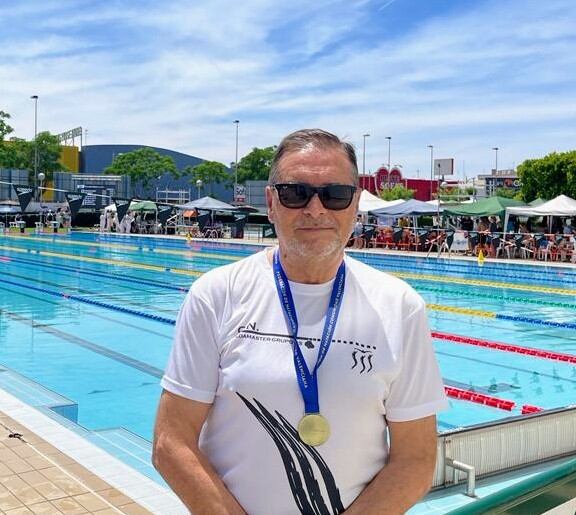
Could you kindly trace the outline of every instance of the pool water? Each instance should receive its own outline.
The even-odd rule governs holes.
[[[68,400],[71,405],[58,411],[91,432],[121,428],[149,442],[152,437],[153,420],[160,391],[159,381],[170,350],[177,312],[191,283],[203,272],[237,260],[261,249],[261,246],[188,242],[178,239],[75,233],[68,235],[0,235],[0,387],[33,404],[58,404],[32,392],[30,384],[36,383]],[[438,429],[443,431],[520,415],[525,404],[548,410],[573,404],[576,393],[576,363],[557,360],[557,354],[576,356],[576,268],[532,266],[486,261],[481,268],[475,261],[418,258],[407,256],[358,252],[353,255],[366,263],[404,278],[423,296],[428,305],[435,346],[445,385],[515,402],[512,412],[464,400],[451,399],[451,409],[438,416]],[[481,342],[510,344],[520,351],[496,350]],[[527,348],[545,349],[552,357],[531,356],[524,353]],[[452,341],[464,336],[469,342]]]

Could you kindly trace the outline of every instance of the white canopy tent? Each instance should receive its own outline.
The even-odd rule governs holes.
[[[396,200],[392,201],[386,201],[372,194],[366,190],[362,190],[360,197],[358,211],[361,213],[367,213],[374,210],[388,207],[403,203],[405,201],[401,199]]]
[[[572,217],[576,217],[576,200],[564,195],[559,195],[559,196],[535,207],[526,206],[524,207],[507,207],[505,214],[504,228],[506,228],[508,224],[509,215],[534,217],[541,216],[551,216]],[[551,222],[549,222],[549,230],[551,230]]]

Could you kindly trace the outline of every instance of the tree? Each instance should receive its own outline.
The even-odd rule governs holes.
[[[231,178],[224,164],[214,161],[203,161],[203,162],[193,167],[188,166],[183,171],[183,173],[190,176],[190,182],[194,185],[196,185],[196,181],[201,180],[204,185],[208,185],[210,196],[212,193],[212,187],[213,183],[225,183],[230,182]]]
[[[147,188],[150,182],[165,173],[169,173],[176,178],[179,178],[179,173],[172,157],[160,154],[151,148],[145,147],[134,151],[116,155],[111,165],[104,170],[104,174],[115,175],[129,175],[133,185],[141,180],[143,188]]]
[[[0,167],[29,170],[31,183],[34,182],[35,159],[36,149],[37,147],[37,173],[44,172],[47,181],[53,180],[53,173],[59,171],[66,169],[59,161],[61,152],[61,146],[57,137],[46,131],[37,134],[36,141],[28,141],[18,138],[12,138],[8,141],[3,143],[0,148]]]
[[[36,142],[32,142],[28,145],[29,159],[29,169],[32,174],[34,170],[35,146],[37,146],[38,161],[37,166],[37,172],[43,172],[46,176],[46,180],[52,181],[54,172],[65,170],[65,166],[59,162],[61,151],[61,146],[58,137],[46,131],[37,134]]]
[[[523,201],[530,201],[540,197],[546,199],[551,199],[561,194],[567,195],[571,197],[576,197],[576,150],[567,152],[559,153],[554,152],[542,158],[527,160],[518,166],[518,175],[521,182],[521,193]]]
[[[517,195],[517,190],[510,188],[500,187],[502,188],[496,188],[495,192],[495,196],[512,199],[515,199]]]
[[[400,199],[408,200],[414,198],[415,190],[407,188],[401,184],[395,184],[392,188],[388,189],[384,189],[380,190],[379,195],[381,199],[388,201]]]
[[[276,146],[271,146],[262,149],[256,147],[252,149],[252,151],[241,159],[238,164],[238,182],[243,184],[248,180],[268,180],[271,165]]]
[[[11,118],[9,113],[0,110],[0,146],[7,135],[13,132],[13,128],[5,121]]]

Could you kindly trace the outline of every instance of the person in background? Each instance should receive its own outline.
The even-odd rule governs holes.
[[[353,237],[354,241],[353,248],[363,248],[364,244],[364,241],[362,237],[363,232],[364,228],[362,221],[361,215],[358,215],[353,229]]]
[[[358,172],[354,148],[329,132],[309,128],[286,136],[275,151],[266,194],[269,218],[275,226],[279,245],[204,274],[194,282],[178,316],[173,350],[161,384],[163,389],[158,410],[153,447],[153,463],[193,514],[221,514],[280,515],[323,513],[355,515],[403,514],[429,490],[435,468],[437,439],[435,414],[448,406],[433,350],[424,301],[407,283],[345,255],[344,249],[354,226],[359,201]]]

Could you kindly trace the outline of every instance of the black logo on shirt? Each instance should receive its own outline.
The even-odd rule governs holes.
[[[360,374],[370,373],[373,368],[373,353],[376,349],[376,346],[366,344],[362,344],[356,341],[340,339],[332,339],[332,344],[339,344],[346,345],[351,347],[351,363],[350,370],[354,370]],[[291,344],[291,339],[288,334],[265,332],[259,330],[256,322],[252,322],[246,325],[238,327],[238,333],[241,338],[246,338],[255,342],[270,343],[278,343]],[[317,338],[313,338],[305,336],[298,336],[299,345],[304,346],[309,349],[314,349],[321,339]]]
[[[327,464],[315,448],[304,443],[300,439],[296,430],[280,412],[276,411],[274,415],[255,399],[251,402],[238,393],[237,394],[273,440],[280,454],[292,494],[297,507],[302,515],[331,515],[344,513],[344,509],[335,480]],[[321,489],[322,482],[328,498],[325,499]]]

